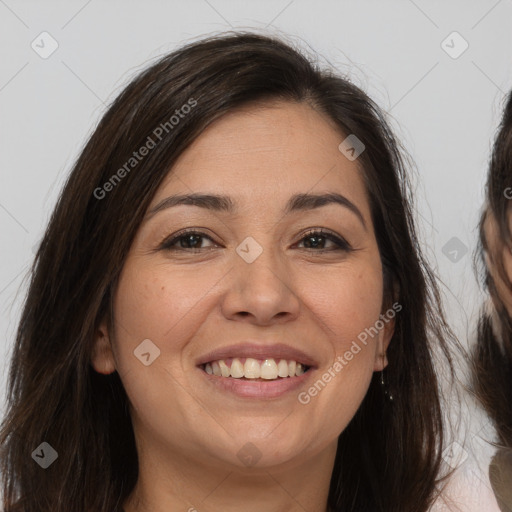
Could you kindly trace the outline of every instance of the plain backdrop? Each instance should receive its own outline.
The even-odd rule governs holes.
[[[507,90],[512,88],[512,0],[434,1],[421,0],[337,1],[286,0],[241,2],[225,0],[156,1],[42,1],[0,0],[0,163],[0,229],[2,244],[0,271],[0,407],[4,402],[7,362],[25,289],[23,280],[32,261],[36,247],[62,185],[82,147],[108,105],[136,73],[167,51],[206,35],[234,29],[254,29],[284,36],[349,76],[389,114],[391,125],[415,163],[416,216],[426,255],[439,276],[450,323],[464,345],[470,344],[482,298],[473,268],[478,219],[483,202],[483,193],[489,153]],[[471,403],[468,409],[473,435],[490,427],[485,419]],[[486,453],[483,448],[473,474],[480,468],[479,481],[485,487]]]

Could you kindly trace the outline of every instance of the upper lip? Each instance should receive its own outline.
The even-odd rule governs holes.
[[[247,342],[227,346],[216,349],[199,357],[196,363],[197,366],[210,362],[230,358],[246,358],[263,359],[267,358],[293,360],[304,364],[311,367],[317,366],[315,359],[311,356],[299,349],[282,343],[272,344],[266,344]]]

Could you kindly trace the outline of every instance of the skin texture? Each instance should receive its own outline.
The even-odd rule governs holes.
[[[145,219],[138,232],[124,266],[114,298],[114,336],[109,336],[105,321],[98,331],[92,364],[99,373],[118,371],[128,394],[139,456],[139,482],[124,506],[126,512],[182,510],[218,511],[260,511],[325,511],[337,439],[355,413],[367,391],[373,373],[388,365],[385,353],[395,325],[391,319],[306,406],[297,401],[298,392],[312,385],[351,345],[361,331],[374,325],[382,311],[382,267],[370,214],[370,206],[357,160],[350,162],[337,148],[345,136],[330,121],[306,104],[276,103],[233,111],[208,127],[179,159],[151,202],[148,212],[163,199],[177,193],[212,193],[229,195],[238,206],[234,214],[185,205],[165,209]],[[315,356],[318,366],[305,387],[274,399],[242,399],[214,388],[194,362],[208,351],[250,339],[269,344],[282,341]],[[283,208],[292,194],[336,192],[344,195],[359,208],[366,226],[348,208],[335,204],[284,215]],[[174,250],[158,250],[162,240],[184,228],[195,228],[212,239],[200,238],[196,250],[176,242]],[[312,237],[304,238],[309,228],[321,228],[347,240],[354,251],[337,250],[334,242],[327,240],[318,248],[308,245]],[[162,352],[150,366],[144,366],[132,353],[144,339],[150,339]],[[264,250],[254,262],[248,263],[237,254],[236,247],[250,235]],[[248,443],[254,443],[260,456],[255,466],[247,466],[236,454]]]
[[[507,311],[509,316],[512,317],[512,293],[510,289],[512,281],[512,251],[506,244],[501,241],[495,217],[491,211],[487,211],[484,223],[484,231],[488,246],[488,251],[485,255],[485,261],[496,287],[499,297]],[[505,276],[502,276],[497,270],[495,261],[502,259],[505,272]],[[508,208],[508,221],[509,231],[512,232],[512,208]]]

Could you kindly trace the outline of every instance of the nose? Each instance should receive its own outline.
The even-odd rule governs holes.
[[[285,261],[271,249],[265,248],[259,257],[250,264],[245,261],[234,251],[234,267],[228,275],[227,290],[222,303],[222,310],[225,317],[231,320],[243,321],[260,325],[268,325],[276,323],[284,323],[297,318],[300,310],[301,301],[294,290],[295,286],[293,276]]]

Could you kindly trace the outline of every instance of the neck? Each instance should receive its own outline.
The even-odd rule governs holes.
[[[139,478],[133,491],[124,504],[124,512],[168,512],[168,510],[181,510],[189,512],[239,512],[242,503],[244,512],[305,512],[328,512],[327,501],[337,444],[337,439],[323,450],[312,457],[282,464],[266,468],[233,466],[221,461],[215,461],[204,458],[194,459],[187,454],[145,446],[143,450],[139,450]]]

